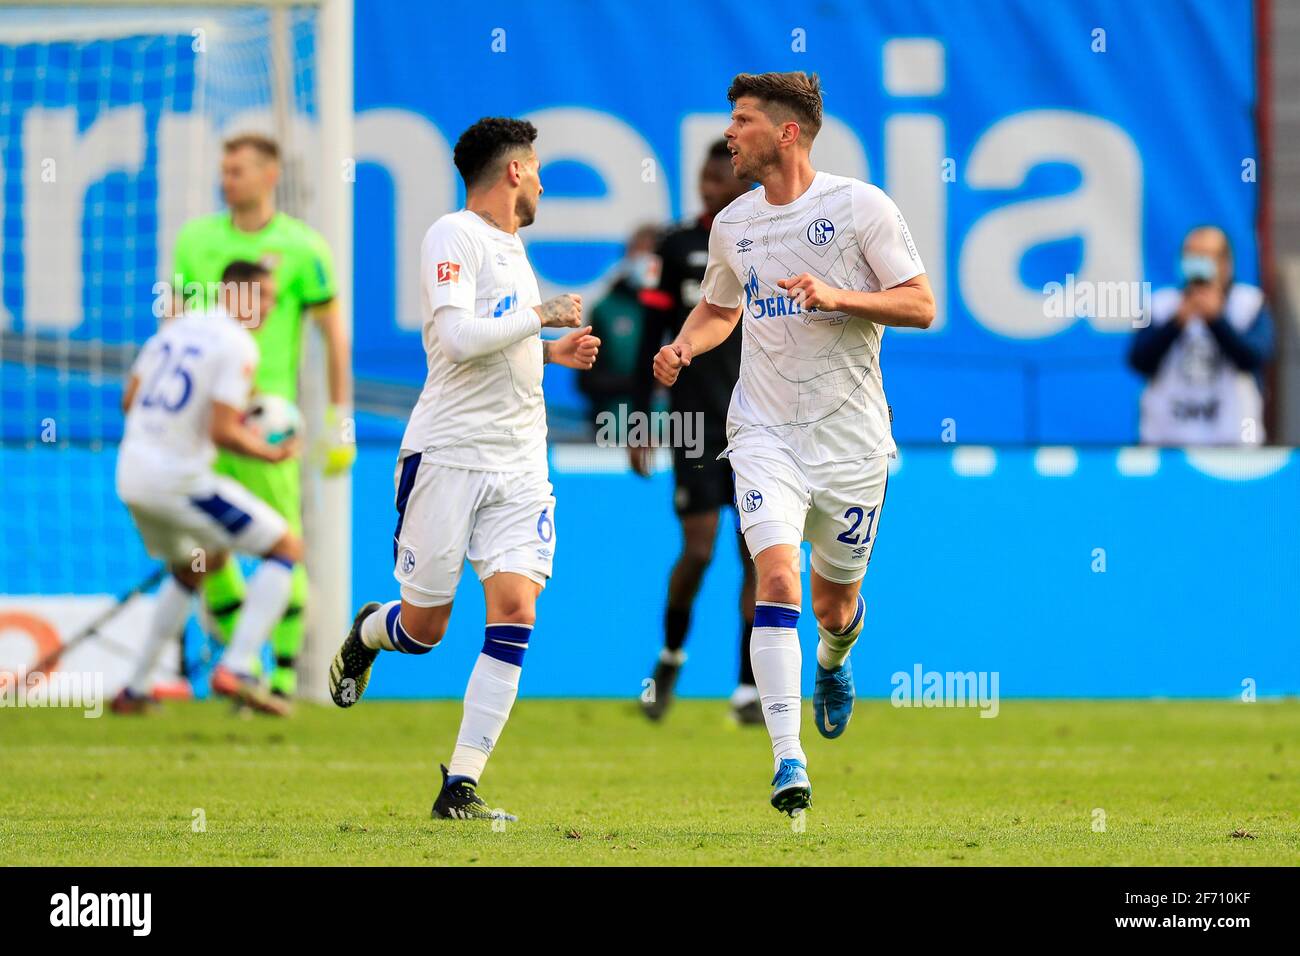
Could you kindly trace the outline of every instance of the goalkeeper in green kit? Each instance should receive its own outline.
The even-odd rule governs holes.
[[[173,258],[173,295],[190,301],[197,293],[209,297],[227,265],[234,260],[256,261],[271,270],[277,291],[276,302],[255,339],[260,352],[254,390],[296,402],[305,313],[320,325],[327,351],[329,402],[326,444],[318,450],[326,476],[347,470],[356,456],[350,413],[351,398],[350,345],[338,306],[330,252],[323,238],[302,222],[276,210],[274,194],[279,174],[279,148],[272,138],[247,133],[224,142],[220,182],[228,211],[190,220],[178,233]],[[232,478],[281,513],[296,536],[302,534],[300,472],[297,458],[271,464],[221,450],[215,465],[216,472]],[[289,607],[270,635],[275,661],[270,681],[272,693],[291,698],[296,692],[296,659],[303,643],[308,582],[302,561],[295,568]],[[205,576],[204,600],[220,641],[229,642],[243,601],[245,585],[238,563],[230,560],[221,570]]]

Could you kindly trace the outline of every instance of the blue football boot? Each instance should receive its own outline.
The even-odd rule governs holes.
[[[810,808],[812,804],[811,797],[812,788],[804,763],[794,758],[782,758],[773,779],[773,789],[770,801],[773,807],[792,816],[798,812]]]
[[[833,739],[842,734],[852,715],[855,693],[850,660],[846,658],[841,666],[829,671],[818,663],[816,669],[814,696],[814,719],[818,730],[824,738]]]

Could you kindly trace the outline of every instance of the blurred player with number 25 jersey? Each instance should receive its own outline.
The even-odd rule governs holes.
[[[234,480],[212,470],[218,447],[265,462],[290,460],[297,448],[292,440],[273,446],[242,422],[258,362],[258,349],[250,329],[259,329],[275,303],[275,289],[269,271],[258,263],[236,260],[221,273],[220,300],[212,310],[192,311],[170,320],[145,344],[131,371],[123,402],[126,419],[116,472],[117,492],[128,508],[150,554],[167,562],[171,573],[157,593],[145,646],[131,680],[112,706],[115,712],[139,712],[148,700],[148,680],[162,647],[179,636],[189,614],[192,595],[206,574],[220,572],[235,551],[265,558],[249,581],[244,610],[211,681],[214,690],[268,713],[284,714],[289,704],[275,695],[264,694],[254,676],[261,647],[290,601],[293,571],[302,562],[301,543],[282,515]]]
[[[805,539],[811,545],[811,595],[819,632],[813,718],[823,737],[840,736],[852,713],[854,691],[848,654],[862,630],[866,607],[859,591],[877,535],[893,443],[879,360],[884,326],[928,328],[934,318],[934,298],[905,221],[892,201],[872,184],[813,170],[808,155],[823,118],[819,78],[800,73],[738,74],[728,92],[733,121],[725,132],[736,176],[761,184],[734,201],[713,220],[702,298],[674,342],[660,350],[653,363],[657,379],[670,387],[694,356],[723,342],[743,315],[743,349],[739,377],[729,409],[726,454],[734,471],[742,533],[756,564],[757,594],[750,658],[775,758],[771,805],[792,815],[811,806],[811,787],[800,732],[802,657],[796,628],[802,602],[799,550]]]

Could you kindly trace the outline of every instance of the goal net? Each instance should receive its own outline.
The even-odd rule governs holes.
[[[123,424],[120,402],[126,372],[140,345],[158,326],[174,238],[185,220],[220,209],[220,143],[235,132],[255,131],[275,136],[284,154],[279,207],[346,245],[351,226],[335,189],[321,189],[323,166],[340,148],[351,102],[330,103],[321,72],[339,66],[328,58],[330,15],[325,3],[55,4],[0,7],[0,261],[3,265],[0,329],[0,670],[19,670],[154,569],[114,491],[114,466]],[[320,476],[305,466],[311,569],[334,590],[347,574],[346,528],[320,527],[321,498],[347,491],[321,488]],[[110,687],[126,673],[126,648],[137,647],[145,600],[130,604],[103,632],[105,640],[87,642],[80,670],[101,669]],[[318,347],[308,349],[303,402],[311,426],[323,395]],[[314,623],[337,629],[338,610],[325,606]],[[335,247],[345,288],[350,248]]]

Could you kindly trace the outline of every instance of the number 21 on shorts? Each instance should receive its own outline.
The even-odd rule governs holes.
[[[850,546],[865,545],[870,542],[874,522],[878,507],[873,507],[869,512],[865,512],[861,507],[854,506],[845,510],[844,519],[851,522],[849,528],[837,536],[837,540]],[[865,525],[861,535],[858,533],[860,526]]]

